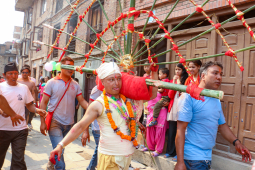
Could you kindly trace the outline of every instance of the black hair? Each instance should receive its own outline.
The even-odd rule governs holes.
[[[205,63],[204,63],[202,67],[200,69],[200,75],[202,75],[202,73],[207,74],[207,71],[209,67],[216,65],[220,67],[222,69],[223,69],[223,65],[220,63],[216,61],[212,62],[214,61],[209,61]]]
[[[30,68],[30,65],[26,64],[24,64],[23,67],[27,67]]]
[[[30,74],[31,72],[31,71],[30,67],[27,67],[27,65],[25,65],[21,68],[21,72],[25,70],[26,68],[29,72]]]
[[[78,78],[74,78],[74,79],[78,84],[79,82]]]
[[[201,66],[200,67],[202,66],[202,62],[199,60],[196,60],[188,62],[191,63],[195,63],[193,64],[197,66],[197,67]]]
[[[63,58],[62,58],[60,62],[62,63],[60,64],[65,64],[66,61],[70,61],[73,62],[75,61],[71,58],[67,56]]]
[[[44,78],[41,78],[41,80],[44,84],[45,82]]]
[[[188,74],[184,66],[182,65],[184,64],[179,63],[175,66],[181,68],[182,70],[180,81],[182,85],[184,85],[187,78],[188,78]]]
[[[164,74],[167,74],[167,77],[169,77],[169,69],[165,68],[160,68],[159,71],[160,71]]]

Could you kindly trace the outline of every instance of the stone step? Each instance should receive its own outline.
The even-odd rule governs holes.
[[[174,170],[174,169],[176,162],[172,161],[172,157],[168,158],[164,158],[164,154],[162,154],[159,156],[155,158],[153,158],[151,157],[149,152],[143,152],[137,149],[133,155],[133,160],[140,162],[140,163],[158,170]],[[252,165],[250,163],[246,163],[230,159],[220,156],[213,154],[212,157],[212,169],[210,170],[251,170]],[[235,156],[237,155],[232,154],[232,157],[236,157],[240,158],[240,156]]]

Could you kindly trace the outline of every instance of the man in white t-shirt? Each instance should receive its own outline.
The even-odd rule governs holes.
[[[87,170],[95,170],[95,169],[97,165],[97,157],[98,147],[100,136],[100,129],[97,120],[94,120],[92,123],[92,132],[96,145],[96,147],[93,155],[90,162],[89,167],[88,165]],[[89,105],[99,97],[103,92],[98,89],[96,85],[92,90],[90,95],[89,104]],[[90,142],[90,136],[88,131],[89,129],[88,127],[83,134],[82,139],[82,145],[85,146],[86,146],[86,141]]]
[[[27,169],[26,164],[24,160],[24,155],[26,144],[28,132],[27,126],[25,121],[22,121],[18,126],[12,126],[12,120],[8,117],[0,116],[0,169],[2,168],[4,161],[6,153],[11,143],[12,149],[12,155],[11,166],[10,170]],[[27,86],[19,83],[17,83],[18,75],[18,70],[15,63],[10,63],[5,65],[4,72],[4,77],[6,78],[6,82],[0,84],[0,88],[2,92],[2,94],[6,99],[11,108],[18,114],[24,118],[25,118],[25,105],[29,111],[38,113],[40,115],[45,117],[47,112],[40,109],[37,109],[33,103],[34,98],[32,96]]]

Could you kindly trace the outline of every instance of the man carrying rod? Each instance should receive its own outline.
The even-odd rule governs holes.
[[[185,93],[179,98],[177,129],[176,141],[177,157],[177,162],[175,170],[188,170],[192,169],[201,170],[209,170],[211,165],[212,153],[212,149],[215,145],[217,133],[218,130],[225,139],[235,146],[235,148],[242,156],[246,161],[251,160],[251,155],[247,148],[243,145],[241,143],[226,124],[221,105],[220,100],[214,98],[208,97],[204,97],[204,101],[193,99],[189,94]],[[222,80],[222,73],[223,67],[220,63],[216,62],[209,61],[202,66],[200,70],[201,74],[201,81],[198,87],[208,89],[217,90],[221,84]],[[188,131],[185,133],[186,129]]]
[[[58,144],[69,131],[74,123],[75,107],[75,97],[81,106],[86,110],[88,106],[87,101],[83,98],[81,89],[78,83],[71,78],[74,71],[65,69],[61,69],[61,73],[54,78],[48,81],[44,89],[43,97],[41,103],[41,108],[45,110],[48,104],[48,112],[49,110],[48,116],[46,120],[41,116],[41,125],[40,129],[42,134],[46,135],[47,129],[49,134],[53,149],[57,147]],[[61,170],[65,169],[65,162],[62,154],[61,159],[57,163],[54,168],[57,170]],[[65,57],[61,60],[61,64],[70,65],[74,65],[74,60],[69,57]],[[52,164],[48,163],[47,168],[52,168]]]
[[[102,95],[90,105],[85,115],[81,121],[75,125],[67,135],[57,146],[51,153],[50,160],[54,161],[54,157],[57,156],[59,160],[62,153],[62,149],[77,138],[96,118],[100,127],[100,140],[98,149],[99,157],[97,168],[98,170],[102,170],[111,168],[113,170],[121,168],[127,170],[131,161],[131,156],[138,145],[136,139],[137,128],[136,125],[139,120],[139,115],[142,109],[142,101],[138,101],[126,98],[124,95],[120,94],[120,90],[122,86],[122,75],[117,65],[111,62],[102,64],[97,70],[98,75],[105,89]],[[156,98],[157,88],[153,86],[151,98]],[[157,72],[152,72],[152,79],[156,80],[158,79]],[[143,80],[144,85],[145,83],[144,78]]]

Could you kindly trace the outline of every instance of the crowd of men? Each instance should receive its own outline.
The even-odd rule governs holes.
[[[128,169],[135,149],[139,147],[136,140],[138,128],[134,125],[138,124],[140,129],[146,136],[149,148],[142,148],[143,151],[152,150],[154,158],[162,153],[162,140],[165,140],[166,129],[169,128],[170,141],[176,144],[169,144],[166,157],[178,155],[175,170],[198,169],[205,170],[210,169],[212,156],[212,149],[215,144],[218,129],[225,139],[234,145],[245,161],[251,161],[251,155],[247,148],[237,139],[227,125],[218,99],[206,97],[201,100],[196,100],[186,93],[166,92],[165,89],[159,88],[161,82],[156,82],[154,87],[146,86],[145,79],[158,80],[158,76],[163,81],[171,82],[166,80],[170,73],[164,69],[158,71],[158,67],[153,64],[144,69],[146,73],[144,77],[138,77],[121,72],[116,63],[103,63],[97,70],[98,78],[96,87],[91,91],[89,104],[83,97],[79,84],[71,78],[75,71],[62,69],[59,74],[45,83],[45,79],[40,76],[39,94],[35,82],[32,80],[30,66],[24,65],[19,72],[15,63],[10,63],[5,66],[3,75],[5,79],[0,85],[0,170],[3,165],[7,150],[11,144],[12,152],[11,170],[27,169],[24,157],[28,132],[28,128],[32,128],[31,122],[35,113],[39,114],[41,122],[40,130],[43,135],[48,134],[52,144],[53,150],[50,155],[47,169],[65,170],[64,148],[82,133],[82,144],[85,146],[90,137],[88,127],[92,122],[92,132],[97,145],[88,170]],[[221,84],[223,66],[217,62],[208,62],[199,67],[200,72],[193,75],[199,88],[217,90]],[[176,74],[171,83],[190,85],[190,80],[183,79],[184,73],[184,67],[176,65]],[[87,111],[81,120],[75,124],[75,111],[79,105]],[[65,57],[61,60],[61,64],[74,65],[74,60],[69,57]],[[139,122],[141,115],[145,116],[146,109],[149,111],[145,127]],[[158,105],[156,114],[153,108]],[[168,115],[172,122],[168,122]],[[182,69],[178,74],[178,68]],[[191,64],[191,73],[193,65]]]

